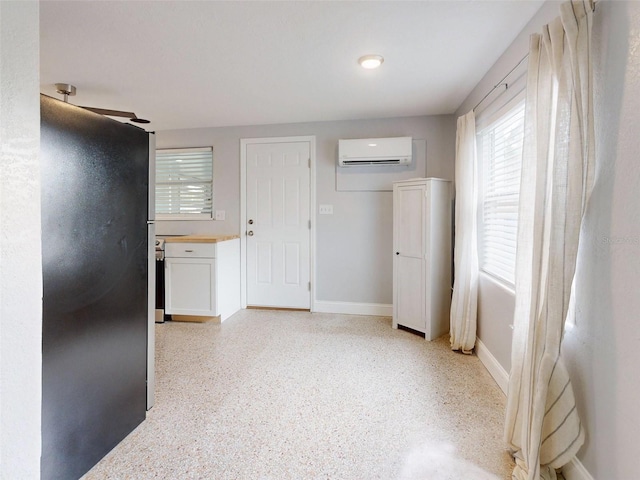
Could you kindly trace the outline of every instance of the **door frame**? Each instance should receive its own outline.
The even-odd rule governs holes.
[[[241,307],[247,308],[247,294],[246,253],[247,249],[246,245],[247,219],[246,215],[247,197],[246,181],[247,177],[247,160],[246,156],[247,146],[253,144],[302,142],[308,142],[310,155],[310,174],[309,179],[310,185],[309,194],[310,222],[311,220],[309,251],[310,266],[310,280],[311,284],[310,295],[310,312],[315,311],[316,273],[315,240],[316,236],[316,138],[313,134],[309,136],[269,137],[257,138],[248,138],[240,139],[240,231]]]

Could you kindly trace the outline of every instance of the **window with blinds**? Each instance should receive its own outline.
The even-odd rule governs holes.
[[[480,244],[480,269],[510,284],[515,284],[515,262],[517,235],[520,179],[523,149],[525,105],[524,100],[477,133],[479,163],[482,167],[481,172],[480,226],[479,230]]]
[[[170,149],[156,150],[156,218],[161,219],[211,219],[213,207],[213,156],[212,147],[206,148]]]

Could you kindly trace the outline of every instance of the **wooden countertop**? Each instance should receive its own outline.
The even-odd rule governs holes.
[[[185,236],[166,237],[165,240],[166,243],[216,243],[224,241],[236,239],[241,237],[238,235],[187,235]]]

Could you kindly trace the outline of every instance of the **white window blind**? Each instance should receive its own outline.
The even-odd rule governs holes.
[[[481,213],[480,244],[481,256],[480,269],[511,284],[514,283],[520,179],[523,145],[525,104],[521,101],[477,134],[479,158],[482,166]]]
[[[206,148],[170,149],[156,151],[156,214],[158,219],[212,219],[213,199],[213,156],[212,147]]]

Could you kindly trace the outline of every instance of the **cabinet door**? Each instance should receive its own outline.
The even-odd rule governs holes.
[[[425,313],[425,242],[425,216],[426,202],[424,185],[409,185],[397,187],[394,209],[394,237],[396,281],[396,294],[395,323],[423,332],[426,328]]]
[[[174,314],[204,316],[218,316],[215,292],[215,259],[209,258],[165,258],[166,273],[165,278],[165,309],[167,314]]]

